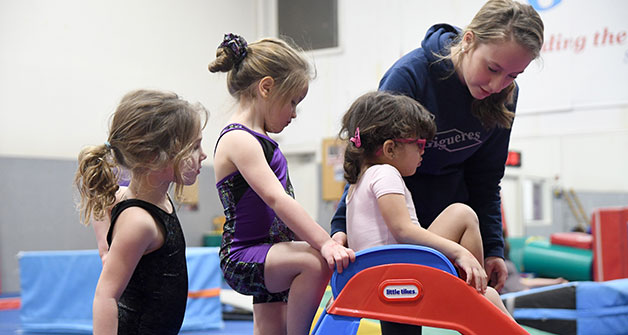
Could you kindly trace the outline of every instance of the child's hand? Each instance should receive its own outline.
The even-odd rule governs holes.
[[[459,268],[463,270],[466,276],[466,283],[474,287],[478,292],[485,293],[486,291],[488,281],[488,277],[484,269],[473,255],[465,249],[459,256],[454,259],[455,263]]]
[[[335,265],[339,274],[344,270],[349,264],[349,262],[353,262],[355,259],[355,254],[353,250],[345,247],[330,238],[328,241],[323,244],[320,251],[322,256],[327,262],[331,270],[333,270]]]

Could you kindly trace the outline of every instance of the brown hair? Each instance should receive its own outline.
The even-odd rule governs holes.
[[[472,32],[475,38],[469,49],[476,48],[479,44],[498,43],[509,41],[515,41],[529,52],[534,58],[538,57],[543,44],[544,25],[539,15],[532,6],[512,0],[489,0],[478,12],[466,28],[450,46],[450,53],[442,58],[449,59],[455,59],[455,57],[464,57],[462,50],[462,36],[468,32]],[[472,104],[472,113],[481,120],[485,127],[492,128],[498,126],[504,128],[510,128],[515,115],[506,106],[513,103],[513,94],[516,86],[514,82],[498,93],[493,94],[482,100],[474,100]]]
[[[418,137],[431,140],[437,131],[433,115],[418,102],[412,98],[383,91],[377,91],[364,94],[355,101],[344,115],[342,121],[342,127],[339,133],[340,138],[347,141],[343,164],[345,179],[351,184],[356,183],[360,175],[363,164],[373,157],[384,142],[389,139]],[[361,142],[359,147],[347,139],[355,135],[358,127]]]
[[[313,76],[310,65],[305,58],[302,51],[296,47],[290,45],[284,40],[273,38],[265,38],[244,46],[246,54],[241,60],[229,47],[220,45],[216,53],[216,59],[209,64],[208,68],[210,72],[228,72],[227,83],[229,93],[238,100],[254,98],[256,93],[253,85],[266,76],[272,77],[278,88],[272,92],[278,103],[285,103],[289,98],[305,88]]]
[[[175,193],[181,195],[183,179],[180,169],[181,162],[190,155],[200,131],[205,125],[208,113],[202,105],[198,104],[193,105],[182,99],[174,93],[148,90],[136,90],[125,95],[122,99],[111,119],[108,138],[105,144],[85,147],[78,156],[78,167],[74,182],[81,196],[79,208],[81,213],[81,221],[87,225],[91,217],[102,219],[106,213],[106,209],[115,203],[118,186],[118,175],[122,168],[129,170],[135,176],[141,176],[152,170],[161,169],[172,163],[176,186]],[[202,115],[205,121],[201,126]]]

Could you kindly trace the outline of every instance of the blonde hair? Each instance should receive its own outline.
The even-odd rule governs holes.
[[[254,84],[266,76],[270,76],[274,80],[276,89],[271,92],[278,103],[284,103],[293,96],[305,88],[314,76],[309,63],[305,58],[302,51],[296,47],[290,45],[284,40],[273,38],[265,38],[245,46],[246,54],[241,60],[229,47],[221,45],[216,51],[216,59],[209,64],[208,68],[210,72],[228,72],[227,85],[229,93],[238,100],[255,98],[256,94]]]
[[[138,90],[127,93],[122,99],[111,119],[108,138],[105,144],[85,147],[78,155],[78,169],[75,175],[74,183],[81,197],[79,207],[82,223],[89,224],[90,218],[103,219],[107,209],[115,203],[118,187],[118,178],[121,168],[127,169],[136,177],[142,177],[151,171],[161,169],[172,163],[176,184],[175,193],[180,196],[183,186],[181,164],[192,152],[200,131],[206,125],[208,113],[201,104],[192,105],[174,93],[149,90]],[[204,122],[200,124],[203,116]]]
[[[429,140],[433,138],[436,132],[436,126],[433,115],[417,101],[406,96],[383,91],[376,91],[364,94],[355,101],[344,115],[342,121],[342,127],[339,133],[339,137],[347,142],[344,157],[344,177],[351,184],[356,183],[361,173],[362,166],[366,161],[374,156],[384,142],[389,139],[419,137]],[[350,137],[355,136],[357,127],[359,128],[360,146],[349,141]]]
[[[496,43],[514,41],[524,48],[536,59],[539,55],[543,44],[544,25],[539,15],[532,6],[512,0],[489,0],[478,12],[468,26],[450,46],[450,53],[442,58],[449,59],[459,59],[465,55],[462,51],[462,36],[468,32],[473,33],[474,37],[473,43],[469,45],[469,49],[476,48],[479,44]],[[486,128],[492,128],[496,126],[504,128],[510,128],[515,115],[505,106],[513,102],[513,94],[516,86],[514,82],[498,93],[493,94],[482,100],[475,100],[472,104],[472,113],[480,119]]]

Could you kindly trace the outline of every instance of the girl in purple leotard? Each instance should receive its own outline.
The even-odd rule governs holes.
[[[333,241],[323,228],[315,222],[294,199],[288,175],[286,160],[275,141],[268,137],[268,133],[280,133],[296,115],[296,105],[305,98],[311,77],[309,64],[300,53],[282,40],[267,38],[248,45],[242,37],[228,33],[218,48],[216,58],[209,66],[210,72],[228,72],[227,83],[230,94],[237,99],[236,109],[228,124],[221,133],[214,152],[214,166],[218,192],[225,210],[226,219],[220,253],[221,265],[226,282],[237,292],[253,296],[254,334],[307,334],[335,264],[340,273],[355,257],[354,252]]]

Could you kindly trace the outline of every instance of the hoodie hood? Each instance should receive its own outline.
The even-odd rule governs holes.
[[[435,54],[445,55],[449,54],[449,45],[457,39],[458,35],[462,32],[459,28],[446,24],[436,24],[429,28],[421,44],[421,46],[424,51],[425,56],[430,63],[432,63],[440,59]]]

